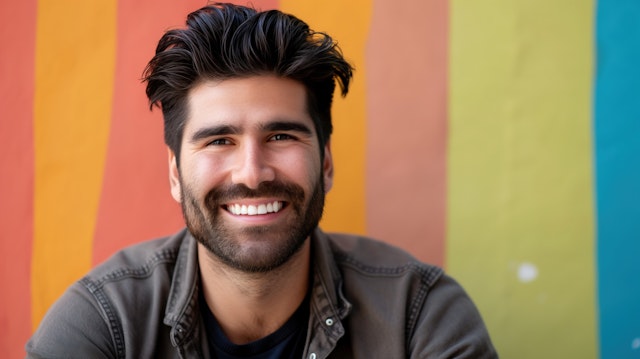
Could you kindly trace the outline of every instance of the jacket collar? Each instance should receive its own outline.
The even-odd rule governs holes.
[[[198,295],[199,285],[199,275],[197,247],[197,242],[185,228],[177,235],[182,235],[183,239],[180,246],[174,269],[165,312],[164,323],[172,327],[171,336],[174,345],[181,345],[184,340],[191,337],[196,326],[199,321]]]
[[[345,298],[343,292],[343,280],[334,258],[330,240],[328,236],[318,228],[311,234],[311,242],[313,273],[313,287],[311,291],[311,305],[312,317],[323,325],[332,339],[337,341],[346,332],[341,322],[351,311],[352,305]],[[187,339],[191,337],[199,321],[198,295],[199,285],[199,275],[197,247],[197,242],[185,228],[175,236],[183,236],[174,270],[165,313],[164,323],[172,327],[171,336],[174,345],[180,345]]]
[[[326,357],[333,351],[340,339],[345,335],[346,331],[343,321],[351,311],[352,304],[347,301],[343,292],[343,280],[335,259],[331,239],[318,228],[312,236],[312,251],[314,279],[311,291],[311,302],[308,334],[309,338],[308,353],[314,353],[318,357]]]
[[[312,292],[312,296],[327,302],[329,312],[326,314],[332,314],[336,318],[342,319],[348,315],[352,307],[351,303],[345,298],[343,290],[343,279],[335,260],[334,253],[329,236],[319,229],[316,229],[311,237],[312,245],[312,253],[314,273],[314,279]]]

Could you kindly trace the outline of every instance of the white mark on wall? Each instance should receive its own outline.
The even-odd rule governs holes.
[[[640,349],[640,338],[636,338],[632,340],[631,346],[633,350],[637,350]]]
[[[526,283],[530,282],[534,280],[538,277],[538,268],[534,264],[525,262],[519,265],[517,274],[518,278],[521,282]]]

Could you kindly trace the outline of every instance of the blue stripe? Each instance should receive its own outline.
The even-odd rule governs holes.
[[[640,1],[633,0],[600,1],[597,8],[596,23],[596,53],[597,59],[595,97],[595,142],[597,217],[597,264],[598,275],[600,358],[640,358]]]

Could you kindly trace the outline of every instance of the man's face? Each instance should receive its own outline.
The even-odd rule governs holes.
[[[222,262],[234,268],[248,272],[264,272],[278,267],[296,253],[318,223],[322,214],[325,193],[332,186],[333,168],[329,145],[323,147],[324,158],[321,162],[320,149],[314,125],[307,109],[305,88],[302,84],[292,80],[270,76],[256,76],[218,81],[205,81],[191,90],[188,97],[189,113],[184,129],[179,169],[174,154],[170,151],[170,175],[172,196],[181,203],[186,223],[193,236]]]

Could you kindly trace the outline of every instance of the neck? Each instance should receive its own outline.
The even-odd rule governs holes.
[[[266,273],[245,273],[229,267],[223,264],[210,252],[202,245],[198,244],[199,261],[202,287],[207,304],[228,339],[235,344],[245,344],[269,335],[281,327],[293,314],[305,298],[309,286],[310,254],[310,240],[307,239],[300,250],[286,263],[274,270]]]

